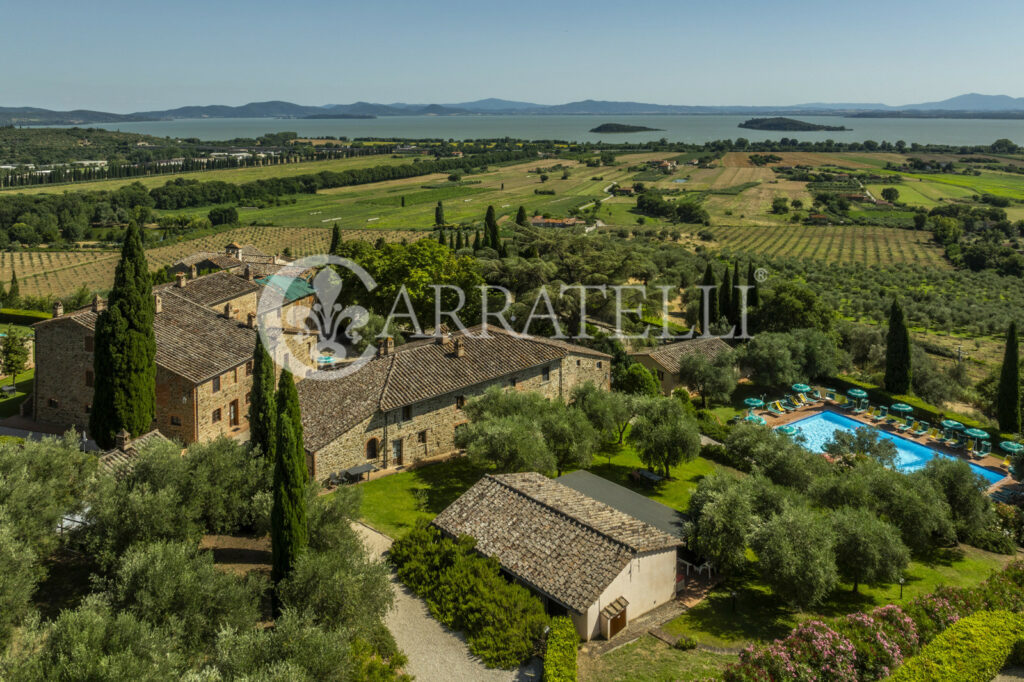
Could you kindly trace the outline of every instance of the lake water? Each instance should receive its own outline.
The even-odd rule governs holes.
[[[563,115],[464,115],[460,116],[415,116],[368,119],[190,119],[90,125],[95,127],[167,137],[221,140],[239,137],[255,137],[268,132],[295,131],[301,136],[369,137],[468,139],[512,137],[517,139],[622,142],[644,142],[665,138],[674,142],[701,143],[709,141],[742,137],[758,141],[787,137],[805,141],[897,141],[959,145],[985,145],[1003,137],[1024,146],[1024,120],[930,119],[865,119],[828,116],[799,116],[800,120],[828,125],[843,125],[853,130],[844,132],[783,132],[740,129],[737,125],[751,117],[744,115],[653,115],[613,116]],[[606,122],[621,122],[661,129],[657,131],[620,134],[590,133],[590,129]]]

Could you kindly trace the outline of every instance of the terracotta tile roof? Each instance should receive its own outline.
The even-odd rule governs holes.
[[[730,350],[728,345],[721,339],[717,337],[708,338],[696,338],[663,345],[630,354],[632,356],[649,356],[670,372],[677,372],[682,358],[697,352],[713,361],[721,352]]]
[[[303,424],[306,449],[317,451],[378,410],[389,410],[476,385],[519,371],[553,362],[575,353],[610,360],[610,356],[587,348],[549,339],[518,337],[493,327],[488,327],[488,338],[481,338],[479,326],[467,330],[469,334],[455,333],[444,346],[433,339],[414,341],[398,347],[390,354],[373,358],[367,365],[349,375],[336,380],[305,379],[298,384],[300,400],[303,406]],[[459,358],[454,351],[454,339],[460,339],[466,350]]]
[[[176,283],[164,284],[154,287],[154,291],[164,295],[170,290],[173,294],[205,307],[213,306],[260,290],[259,285],[235,274],[224,271],[220,271],[185,281],[185,287],[178,287]]]
[[[581,613],[591,606],[638,553],[673,549],[681,544],[678,539],[540,474],[529,473],[486,475],[432,521],[441,530],[453,536],[467,535],[474,538],[479,551],[498,560],[504,569],[569,608]]]
[[[201,263],[208,262],[222,269],[229,269],[239,267],[243,264],[242,261],[221,252],[213,252],[205,251],[194,253],[183,258],[174,263],[171,267],[182,266],[190,267]]]
[[[257,331],[236,320],[230,320],[181,294],[203,280],[227,273],[216,273],[190,281],[185,288],[179,289],[172,285],[163,285],[155,289],[161,296],[163,310],[154,317],[154,331],[156,339],[156,364],[161,367],[196,384],[200,383],[240,365],[252,358]],[[36,324],[73,323],[94,331],[98,314],[89,307]],[[227,275],[246,284],[253,284],[232,275]]]
[[[625,597],[621,596],[601,610],[601,614],[607,619],[611,619],[621,613],[627,608],[629,603]]]
[[[102,471],[116,475],[122,475],[133,467],[135,460],[142,449],[151,443],[162,442],[173,442],[158,430],[153,430],[134,439],[128,442],[124,448],[115,448],[106,452],[99,457],[99,466]]]

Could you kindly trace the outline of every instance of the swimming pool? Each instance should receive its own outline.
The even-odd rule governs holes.
[[[861,427],[870,426],[842,415],[829,411],[825,411],[791,423],[806,439],[805,446],[815,452],[824,452],[823,445],[831,439],[836,429],[852,432]],[[903,472],[910,472],[921,468],[935,456],[958,459],[951,455],[933,450],[921,444],[879,429],[874,429],[885,439],[892,441],[897,449],[897,465]],[[1003,474],[972,464],[968,463],[976,473],[982,476],[991,484],[1002,480]]]

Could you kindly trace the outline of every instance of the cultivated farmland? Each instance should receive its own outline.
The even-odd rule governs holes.
[[[931,240],[928,233],[872,226],[805,227],[801,226],[778,226],[774,227],[713,227],[710,231],[715,236],[710,246],[734,253],[761,254],[773,257],[808,259],[830,262],[855,262],[882,266],[903,263],[910,263],[945,269],[950,268],[941,251]]]

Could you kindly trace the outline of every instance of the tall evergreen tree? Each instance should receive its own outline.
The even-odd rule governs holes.
[[[733,292],[732,277],[730,269],[726,267],[724,272],[721,286],[719,290],[719,315],[731,320],[732,306],[732,294]]]
[[[887,337],[886,366],[884,384],[886,390],[893,394],[899,395],[909,393],[912,375],[910,339],[903,310],[898,301],[894,299],[891,309]]]
[[[455,232],[449,232],[449,236],[448,247],[454,251],[456,247],[455,236]]]
[[[1015,434],[1021,432],[1021,405],[1019,345],[1016,321],[1012,321],[1007,331],[1006,342],[997,395],[997,414],[999,426],[1002,432]]]
[[[18,307],[20,304],[20,288],[17,277],[16,271],[12,270],[12,274],[10,286],[5,297],[5,302],[8,307]]]
[[[442,245],[446,245],[445,234],[444,230],[439,230],[438,233],[438,242]]]
[[[474,251],[478,251],[481,246],[481,237],[480,232],[481,231],[477,230],[474,238],[472,247]]]
[[[518,225],[526,227],[529,226],[529,220],[524,206],[520,206],[518,209],[515,221]]]
[[[341,228],[339,224],[335,223],[332,229],[332,235],[328,253],[332,255],[337,255],[339,252],[341,244],[343,240],[341,232]]]
[[[276,451],[276,441],[277,407],[275,385],[275,370],[273,361],[263,345],[261,338],[258,334],[254,352],[251,397],[249,410],[250,440],[253,447],[259,447],[261,454],[272,462]]]
[[[748,292],[747,305],[751,308],[757,307],[759,303],[760,285],[755,275],[755,270],[753,262],[748,263],[747,280],[747,285],[752,287]]]
[[[100,447],[112,448],[118,431],[125,429],[134,437],[149,430],[155,414],[156,345],[153,327],[155,308],[147,262],[138,225],[134,222],[129,224],[106,309],[96,319],[94,338],[94,395],[90,417],[90,433]]]
[[[302,450],[304,442],[304,437],[299,400],[292,373],[285,368],[280,375],[276,397],[277,412],[286,412],[290,419],[293,432],[297,440],[299,449]]]
[[[493,205],[489,205],[487,209],[484,222],[485,232],[485,242],[487,246],[497,251],[500,251],[501,242],[499,234],[499,230]]]
[[[455,244],[456,250],[461,250],[464,246],[462,230],[461,229],[456,232],[456,242]]]
[[[298,559],[304,552],[308,544],[308,527],[306,509],[306,467],[301,447],[287,412],[283,411],[278,414],[276,452],[273,479],[273,503],[271,513],[272,578],[275,587],[291,573]],[[275,614],[279,612],[280,605],[275,593],[274,604]]]
[[[445,221],[444,209],[443,206],[442,201],[438,201],[435,210],[435,225],[442,226],[446,224]]]
[[[731,323],[736,326],[740,324],[742,313],[742,309],[743,297],[740,291],[735,287],[743,286],[740,277],[739,263],[738,260],[734,263],[731,299],[732,305],[729,317]]]
[[[706,318],[709,320],[708,328],[705,328],[705,295],[703,290],[700,291],[700,295],[699,315],[697,323],[700,327],[703,334],[710,334],[710,325],[714,324],[718,318],[718,299],[714,290],[712,289],[707,297],[708,307]],[[713,287],[716,285],[715,277],[711,262],[708,261],[701,285]]]

